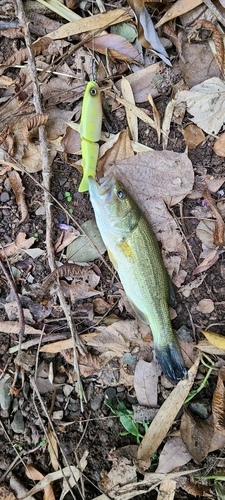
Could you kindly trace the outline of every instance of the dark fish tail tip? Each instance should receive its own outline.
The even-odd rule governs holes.
[[[186,367],[181,353],[180,348],[177,342],[173,342],[175,343],[170,343],[161,347],[156,345],[155,348],[156,356],[162,369],[164,375],[174,384],[187,377],[188,375],[188,371]]]

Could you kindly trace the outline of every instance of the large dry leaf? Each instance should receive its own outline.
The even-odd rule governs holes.
[[[16,201],[21,213],[21,218],[20,223],[24,222],[28,216],[28,211],[25,199],[24,193],[24,189],[19,173],[14,170],[14,171],[10,172],[8,177],[11,185],[16,197]]]
[[[168,473],[177,468],[177,467],[181,467],[190,461],[192,457],[189,453],[184,443],[180,437],[173,437],[167,441],[163,449],[160,454],[159,459],[158,468],[157,466],[156,472],[161,473]]]
[[[190,114],[193,115],[192,121],[207,133],[210,134],[217,134],[225,121],[225,84],[219,77],[213,77],[191,88],[191,90],[184,90],[177,93],[176,98],[177,103],[183,102],[187,102],[187,109]]]
[[[107,55],[108,51],[111,55],[111,56],[123,61],[131,62],[135,61],[137,62],[141,62],[140,54],[136,48],[127,40],[123,37],[119,35],[113,34],[107,34],[94,38],[94,46],[95,50],[106,55]],[[88,48],[93,49],[93,41],[89,42],[84,45]]]
[[[218,376],[217,385],[213,395],[212,405],[212,409],[214,426],[215,431],[218,432],[224,436],[225,436],[225,388],[224,384],[225,378],[225,369],[223,366],[220,371]]]
[[[180,430],[182,439],[186,446],[188,451],[196,463],[199,464],[205,459],[209,452],[212,439],[214,433],[213,428],[211,424],[208,420],[204,420],[193,414],[189,410],[184,412],[181,419],[181,423]]]
[[[200,355],[188,373],[188,378],[180,381],[170,394],[168,398],[165,400],[151,424],[142,441],[139,447],[138,454],[138,458],[142,460],[150,458],[156,451],[162,442],[183,404],[193,384],[198,368],[200,357]]]
[[[135,368],[134,379],[134,387],[136,394],[137,399],[139,404],[144,406],[148,406],[152,408],[157,407],[158,401],[158,378],[161,374],[161,370],[157,361],[153,359],[150,363],[143,360],[139,360]]]
[[[146,216],[157,238],[162,244],[162,251],[165,264],[171,276],[174,274],[175,278],[178,276],[180,264],[185,265],[186,259],[186,248],[183,242],[176,222],[168,211],[166,205],[171,206],[181,200],[192,190],[194,179],[192,164],[185,154],[180,154],[169,151],[150,151],[145,153],[141,153],[129,159],[111,166],[105,165],[105,173],[113,171],[117,178],[123,182],[123,183]],[[178,286],[182,283],[176,282]]]
[[[97,30],[103,28],[107,25],[112,25],[125,21],[129,20],[133,17],[124,9],[116,9],[114,10],[110,10],[107,12],[79,19],[65,24],[56,30],[51,33],[48,33],[48,38],[54,39],[58,39],[65,38],[87,32],[93,30]]]

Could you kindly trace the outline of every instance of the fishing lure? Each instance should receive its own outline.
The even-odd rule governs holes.
[[[83,171],[83,176],[78,191],[83,192],[89,190],[88,181],[89,176],[95,178],[97,164],[99,152],[99,146],[98,141],[100,140],[102,124],[102,106],[99,85],[94,81],[90,81],[87,85],[85,90],[82,107],[81,120],[78,130],[80,134],[81,138],[82,163]]]

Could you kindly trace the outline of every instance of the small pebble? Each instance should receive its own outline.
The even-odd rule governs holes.
[[[8,192],[3,191],[0,196],[0,201],[3,203],[5,203],[9,201],[10,200],[10,196]]]
[[[0,407],[4,410],[8,410],[10,407],[12,401],[12,397],[9,393],[11,385],[11,380],[10,376],[6,374],[0,381]]]
[[[100,394],[96,394],[90,402],[92,410],[95,411],[96,411],[101,408],[102,404],[103,396]]]
[[[11,426],[13,430],[16,434],[20,434],[24,433],[25,426],[24,421],[24,419],[21,411],[19,409],[15,414],[13,420],[11,424]]]

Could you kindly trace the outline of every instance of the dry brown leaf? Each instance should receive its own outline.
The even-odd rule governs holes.
[[[193,384],[198,368],[200,357],[200,355],[188,373],[188,378],[180,381],[167,398],[162,405],[146,433],[139,447],[138,454],[138,458],[142,460],[148,459],[158,448],[167,434],[168,431],[174,421],[188,394]]]
[[[80,236],[80,232],[74,228],[72,227],[71,227],[66,230],[63,231],[57,240],[54,247],[57,254],[58,253],[60,252],[65,248],[73,241],[78,237]]]
[[[58,446],[57,441],[55,437],[53,432],[51,430],[49,431],[48,432],[48,451],[53,469],[56,471],[59,469],[58,452]]]
[[[160,144],[161,130],[160,120],[161,120],[159,112],[154,102],[153,98],[151,94],[148,94],[148,99],[150,104],[151,104],[153,111],[153,115],[156,129],[158,138],[158,144]]]
[[[185,410],[183,414],[181,419],[181,423],[180,427],[181,437],[186,446],[188,451],[196,463],[199,464],[206,458],[209,452],[210,447],[213,435],[213,428],[211,424],[208,420],[204,420],[193,414],[189,410]]]
[[[194,124],[189,124],[183,131],[183,133],[186,146],[188,146],[189,149],[195,149],[199,144],[205,140],[205,136],[203,132],[198,126]]]
[[[214,431],[214,434],[211,443],[209,453],[213,452],[217,450],[223,449],[225,445],[225,434],[222,434],[219,432]]]
[[[137,117],[129,108],[125,108],[126,115],[128,127],[130,132],[131,137],[134,141],[138,142],[138,121]],[[126,78],[122,78],[121,83],[122,96],[125,99],[130,103],[134,105],[135,105],[135,102],[132,89],[130,84],[128,80]]]
[[[173,437],[167,441],[163,449],[160,454],[158,466],[156,470],[157,473],[163,473],[167,474],[175,469],[184,465],[189,462],[192,458],[187,449],[185,445],[180,437]]]
[[[147,406],[153,408],[158,406],[158,378],[161,374],[161,370],[159,365],[157,361],[153,359],[150,363],[140,359],[135,367],[134,380],[134,387],[136,394],[137,400],[140,405]]]
[[[27,477],[28,477],[34,481],[39,481],[47,477],[45,476],[36,469],[34,465],[29,464],[27,465],[26,466],[25,470]],[[43,487],[44,491],[44,496],[43,500],[55,500],[55,497],[51,483],[48,484]]]
[[[93,300],[93,302],[94,312],[100,315],[105,315],[106,313],[112,306],[103,299],[101,298],[97,298]]]
[[[85,377],[89,377],[89,376],[98,374],[100,370],[100,366],[99,357],[90,353],[88,353],[83,356],[79,353],[77,354],[78,358],[78,362],[81,375]],[[69,349],[61,352],[62,355],[68,364],[74,365],[74,358],[73,349]]]
[[[69,22],[65,24],[56,30],[55,29],[52,33],[48,33],[48,37],[55,40],[65,38],[76,35],[84,33],[106,27],[107,25],[111,26],[118,23],[127,21],[133,18],[126,9],[120,9],[116,8],[103,13],[94,15]]]
[[[139,53],[137,49],[127,40],[123,37],[119,35],[113,34],[108,34],[93,38],[94,42],[95,50],[105,55],[110,54],[114,58],[124,61],[131,62],[135,61],[136,62],[141,62]],[[93,45],[93,41],[84,44],[86,48],[92,49]]]
[[[100,151],[97,169],[97,174],[99,178],[101,178],[107,165],[108,168],[115,163],[128,159],[134,156],[134,153],[131,147],[130,140],[127,130],[123,130],[110,139],[104,144],[100,147]]]
[[[23,135],[25,139],[28,143],[31,142],[33,142],[33,138],[30,132],[35,129],[42,125],[46,124],[46,123],[48,119],[48,114],[37,114],[33,116],[32,116],[26,123],[23,130]]]
[[[79,151],[81,147],[81,142],[80,135],[78,131],[74,130],[69,126],[68,126],[64,135],[61,141],[61,144],[65,152],[65,153],[72,154],[77,154]]]
[[[148,95],[150,92],[153,98],[157,97],[165,92],[165,81],[164,74],[165,70],[168,78],[169,72],[169,68],[164,66],[160,61],[160,63],[156,63],[134,72],[126,76],[126,80],[127,79],[131,85],[133,92],[134,98],[136,103],[140,103],[148,101]],[[120,91],[121,87],[121,79],[116,84]],[[172,72],[171,74],[171,80],[172,78]]]
[[[201,263],[200,265],[196,267],[192,273],[192,275],[196,275],[197,274],[205,271],[212,267],[217,261],[218,260],[220,255],[220,251],[217,249],[213,249],[206,257]]]
[[[214,427],[215,431],[223,435],[224,437],[225,433],[225,389],[224,385],[225,377],[225,369],[223,366],[220,370],[218,377],[217,384],[216,388],[213,395],[212,404],[212,410]]]
[[[26,233],[19,233],[16,238],[15,242],[5,246],[1,251],[0,249],[0,258],[4,260],[6,256],[7,257],[9,258],[15,255],[19,251],[28,249],[33,245],[35,241],[35,240],[34,236],[26,240]]]
[[[157,28],[163,24],[167,22],[188,12],[203,3],[203,0],[189,0],[187,4],[187,0],[177,0],[166,12],[165,14],[155,26],[155,28]]]
[[[224,347],[224,348],[221,348],[221,349],[213,345],[208,340],[204,339],[205,340],[200,340],[197,346],[196,347],[202,352],[204,352],[208,354],[219,356],[223,356],[225,355],[225,342],[223,343]],[[217,334],[213,334],[213,332],[206,332],[203,330],[201,330],[201,333],[206,334],[210,333],[217,336]],[[217,337],[221,337],[223,336],[219,336]]]
[[[22,223],[27,219],[28,215],[28,211],[25,199],[24,192],[24,187],[23,187],[21,178],[19,174],[19,173],[14,170],[13,171],[9,173],[9,180],[16,197],[16,201],[21,213],[21,218],[20,223]]]
[[[208,41],[200,43],[193,43],[183,42],[182,47],[182,51],[185,63],[180,59],[179,64],[182,74],[183,78],[185,82],[188,86],[190,88],[203,82],[207,79],[215,76],[220,77],[221,73],[217,63],[213,54],[210,48]]]
[[[223,157],[225,157],[225,132],[223,132],[220,136],[215,142],[213,146],[213,150],[216,155]]]

